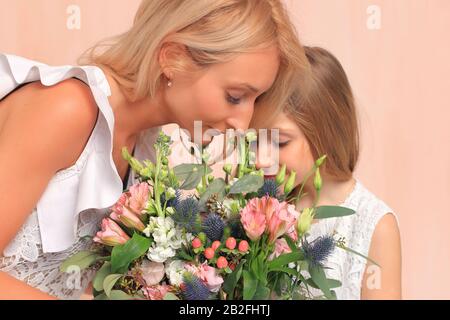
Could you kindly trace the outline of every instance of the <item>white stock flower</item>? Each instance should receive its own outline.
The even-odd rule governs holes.
[[[175,256],[176,252],[173,248],[169,247],[167,247],[155,246],[155,242],[152,247],[149,248],[147,256],[149,260],[162,263],[166,261],[167,259],[172,257]]]
[[[153,261],[158,262],[164,262],[169,258],[175,256],[177,249],[181,248],[183,241],[182,235],[182,231],[175,227],[175,224],[172,218],[168,217],[151,217],[150,220],[148,229],[152,229],[152,235],[154,242],[148,253],[148,258]]]
[[[178,286],[183,282],[183,274],[185,271],[185,267],[186,263],[184,261],[180,260],[174,260],[167,263],[166,262],[166,266],[165,271],[171,285]]]

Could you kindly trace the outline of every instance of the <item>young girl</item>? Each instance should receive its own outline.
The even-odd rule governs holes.
[[[322,168],[323,187],[318,205],[341,205],[355,210],[356,214],[345,217],[320,220],[313,223],[310,232],[311,240],[321,235],[337,233],[335,237],[344,237],[346,246],[364,255],[368,256],[380,265],[380,268],[358,256],[337,247],[323,265],[330,268],[325,270],[328,278],[336,279],[342,282],[342,287],[335,289],[338,299],[401,299],[401,256],[399,231],[395,214],[387,205],[364,187],[353,175],[359,152],[358,129],[354,100],[348,80],[342,66],[334,56],[324,49],[306,47],[305,51],[311,66],[311,78],[306,87],[300,88],[296,94],[291,97],[289,105],[270,127],[279,129],[279,164],[286,164],[288,171],[297,171],[296,186],[300,185],[306,172],[310,170],[315,160],[322,155],[328,155],[325,164]],[[304,187],[307,194],[299,203],[299,209],[311,206],[315,197],[315,190],[311,181]],[[258,165],[267,168],[271,163],[262,159]]]
[[[96,220],[102,215],[88,208],[105,208],[113,205],[127,185],[128,164],[121,156],[122,146],[134,151],[138,158],[153,158],[142,147],[154,128],[173,122],[193,134],[195,120],[202,121],[204,130],[213,128],[223,132],[228,128],[247,129],[256,104],[262,113],[268,105],[272,114],[289,98],[289,83],[308,63],[281,0],[214,0],[208,1],[186,0],[143,0],[130,31],[96,47],[86,55],[88,65],[54,67],[12,55],[0,55],[0,178],[0,298],[41,299],[54,297],[71,299],[79,297],[89,282],[89,277],[75,269],[66,275],[59,271],[61,263],[72,254],[87,247],[90,243],[82,236],[93,235]]]

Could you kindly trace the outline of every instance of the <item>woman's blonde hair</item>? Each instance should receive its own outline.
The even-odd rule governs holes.
[[[163,79],[163,71],[159,63],[160,49],[167,44],[183,45],[191,59],[187,61],[181,57],[171,67],[181,70],[188,70],[191,66],[204,67],[209,65],[228,61],[238,54],[273,45],[278,47],[280,58],[280,67],[274,85],[256,103],[262,107],[256,109],[262,111],[266,108],[271,108],[271,114],[282,110],[291,92],[293,79],[308,70],[308,64],[295,30],[281,1],[277,0],[143,0],[137,12],[131,29],[120,35],[101,42],[88,50],[79,60],[79,64],[91,64],[107,67],[112,73],[122,88],[130,92],[131,99],[135,101],[149,96],[154,97]]]
[[[297,124],[307,140],[313,155],[316,159],[322,155],[326,154],[325,171],[328,175],[341,180],[347,180],[352,177],[359,155],[359,139],[358,124],[355,103],[351,87],[345,72],[339,61],[329,52],[323,48],[313,47],[305,47],[306,55],[311,66],[310,78],[307,86],[299,86],[289,100],[286,112]]]

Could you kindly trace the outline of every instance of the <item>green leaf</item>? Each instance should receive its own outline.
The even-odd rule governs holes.
[[[327,279],[328,283],[328,287],[331,289],[341,287],[342,285],[342,284],[339,280],[331,279]],[[320,289],[310,277],[309,279],[305,279],[308,285],[312,286],[313,288]]]
[[[316,266],[310,265],[309,267],[309,271],[312,280],[316,285],[324,294],[329,300],[332,296],[330,290],[329,284],[324,271],[320,266]]]
[[[247,174],[234,183],[231,187],[229,193],[231,194],[235,194],[246,193],[255,192],[260,188],[261,188],[264,182],[264,178],[263,177],[259,175],[255,175]]]
[[[182,164],[173,168],[173,170],[175,174],[179,180],[185,180],[190,174],[196,170],[198,171],[203,170],[203,166],[200,164]]]
[[[320,206],[315,209],[314,219],[323,219],[336,217],[340,217],[347,216],[355,214],[355,211],[351,209],[345,207],[339,206]]]
[[[103,284],[103,288],[107,296],[110,297],[112,288],[113,288],[116,283],[123,275],[121,274],[110,274],[104,278]]]
[[[112,290],[109,297],[104,293],[101,294],[95,297],[94,300],[128,300],[135,299],[135,297],[133,296],[131,296],[120,290]]]
[[[243,264],[247,261],[243,258],[235,269],[231,274],[227,276],[222,286],[223,291],[227,293],[229,298],[227,299],[232,300],[234,296],[234,290],[241,277],[242,273]]]
[[[286,241],[288,245],[292,252],[297,251],[298,249],[298,248],[294,241],[287,235],[285,235],[284,238]]]
[[[170,292],[168,293],[166,293],[163,298],[163,300],[179,300],[179,298],[174,294]]]
[[[272,272],[283,272],[292,276],[296,277],[298,276],[298,272],[294,269],[286,267],[278,267],[270,270]]]
[[[268,270],[267,267],[267,263],[266,259],[268,259],[262,251],[252,262],[251,266],[251,270],[252,270],[254,275],[256,275],[256,278],[265,285],[267,284],[267,274]]]
[[[80,251],[63,262],[60,267],[60,271],[62,272],[66,272],[70,271],[69,268],[76,266],[82,270],[87,268],[91,266],[100,256],[96,252],[88,251]]]
[[[107,275],[108,276],[111,272],[111,266],[110,262],[105,262],[102,266],[97,272],[93,281],[93,286],[95,290],[100,292],[100,291],[104,290],[103,287],[103,282]]]
[[[365,259],[378,266],[379,267],[381,267],[377,262],[370,258],[350,248],[343,245],[337,245],[337,247],[349,252],[357,255]]]
[[[243,299],[246,300],[252,300],[256,292],[258,286],[258,282],[256,278],[253,274],[246,270],[244,270],[243,273],[244,286],[243,291]]]
[[[180,187],[181,190],[191,190],[197,187],[197,186],[200,182],[203,175],[203,173],[199,171],[200,172],[195,172],[188,176],[188,177],[183,183]]]
[[[112,290],[110,294],[110,300],[131,300],[136,298],[132,296],[131,296],[120,290]]]
[[[136,233],[135,233],[131,239],[123,245],[115,246],[112,251],[111,256],[111,271],[114,273],[125,273],[128,269],[129,264],[143,255],[147,252],[151,244],[151,240]]]
[[[269,297],[270,293],[270,289],[266,287],[259,282],[254,297],[253,295],[253,300],[267,300]]]
[[[303,254],[297,248],[297,250],[290,253],[280,255],[280,256],[269,262],[268,263],[268,270],[271,271],[274,269],[284,266],[285,266],[292,262],[296,262],[302,259],[303,259]]]
[[[108,298],[105,293],[101,293],[103,294],[96,295],[94,298],[94,300],[108,300]]]
[[[180,189],[185,190],[190,190],[196,188],[199,183],[204,175],[208,174],[212,171],[208,166],[205,171],[205,166],[201,164],[182,164],[175,167],[174,172],[177,177],[180,181],[184,181],[180,188]]]
[[[218,178],[209,184],[206,190],[201,196],[199,202],[200,206],[204,206],[207,201],[210,197],[210,196],[214,194],[218,194],[219,197],[218,200],[222,200],[225,195],[225,190],[226,184],[223,178]]]

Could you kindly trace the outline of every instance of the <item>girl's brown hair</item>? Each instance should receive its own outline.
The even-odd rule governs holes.
[[[302,131],[309,143],[313,156],[317,158],[326,153],[327,159],[325,163],[324,172],[330,176],[340,180],[346,180],[352,177],[359,155],[359,139],[358,124],[354,99],[349,81],[341,64],[332,54],[323,48],[313,47],[305,47],[305,52],[311,66],[310,77],[306,87],[299,87],[291,97],[286,110]]]

